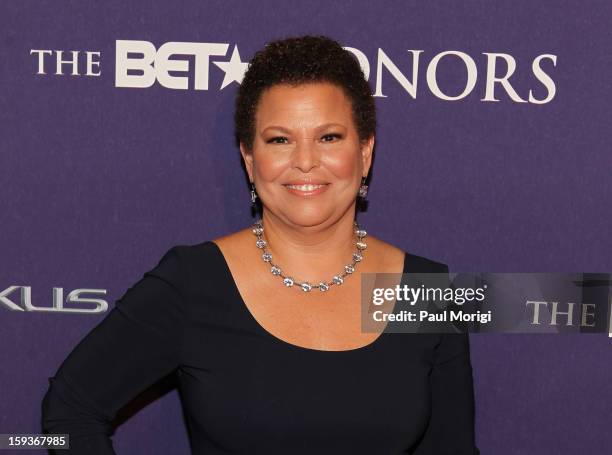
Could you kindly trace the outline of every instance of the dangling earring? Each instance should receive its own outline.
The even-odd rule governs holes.
[[[366,178],[367,177],[362,177],[362,180],[358,195],[363,199],[364,199],[367,197],[368,189],[368,185],[365,184]]]
[[[255,183],[251,182],[251,192],[250,190],[251,203],[254,205],[256,203],[257,195],[254,184]]]

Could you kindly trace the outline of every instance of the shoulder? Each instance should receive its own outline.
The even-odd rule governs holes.
[[[410,253],[406,253],[406,261],[405,268],[407,273],[411,272],[428,273],[448,273],[449,269],[447,264],[434,260],[430,258]]]
[[[191,268],[195,267],[199,267],[215,259],[217,249],[215,244],[208,240],[193,244],[177,244],[169,248],[166,252],[161,255],[160,265],[165,265],[185,273]]]
[[[208,240],[193,244],[176,244],[168,248],[162,253],[158,255],[157,265],[146,273],[146,275],[153,275],[163,279],[182,291],[181,292],[187,293],[191,291],[193,286],[206,280],[206,277],[212,277],[213,280],[222,275],[224,261],[221,253],[216,244]]]
[[[186,311],[192,311],[193,302],[212,301],[217,295],[225,293],[231,284],[227,281],[228,273],[227,266],[222,253],[214,242],[208,240],[204,240],[198,243],[188,244],[177,244],[169,248],[163,255],[157,266],[147,273],[153,274],[174,286],[182,296],[184,301],[187,302]]]
[[[179,274],[183,276],[183,283],[202,283],[206,276],[213,280],[224,278],[226,274],[228,260],[243,257],[248,243],[252,236],[250,227],[222,237],[209,239],[193,244],[177,244],[169,248],[162,256],[157,268],[162,268],[174,274]]]

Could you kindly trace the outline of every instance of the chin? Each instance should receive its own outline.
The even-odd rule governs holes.
[[[302,205],[302,208],[297,204],[285,211],[281,211],[282,217],[292,224],[301,227],[312,227],[327,224],[331,224],[336,221],[341,217],[343,212],[338,211],[338,207],[321,207],[318,205]]]
[[[329,221],[330,217],[324,215],[320,212],[316,213],[303,212],[299,213],[284,214],[287,220],[294,225],[301,227],[309,227],[318,226],[324,224]]]

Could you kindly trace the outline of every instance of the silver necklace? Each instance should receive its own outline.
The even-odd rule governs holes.
[[[253,226],[252,231],[257,239],[255,243],[257,248],[262,249],[262,260],[270,265],[270,273],[281,278],[283,283],[287,287],[293,287],[298,288],[305,292],[309,292],[313,289],[317,288],[322,292],[326,292],[333,286],[338,286],[343,284],[345,277],[354,273],[357,264],[363,260],[363,254],[367,246],[364,239],[368,233],[359,227],[356,221],[354,223],[354,233],[356,237],[355,245],[356,249],[352,256],[352,262],[344,266],[344,270],[340,274],[334,275],[330,282],[322,281],[317,284],[312,284],[306,281],[300,281],[296,280],[290,276],[285,275],[280,267],[272,262],[272,255],[267,249],[267,243],[263,238],[264,229],[262,220],[258,220]]]

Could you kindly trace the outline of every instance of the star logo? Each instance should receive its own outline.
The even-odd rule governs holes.
[[[223,90],[227,86],[233,82],[241,83],[248,66],[248,63],[241,61],[237,45],[235,45],[229,62],[212,62],[218,67],[223,70],[225,74],[220,90]]]

